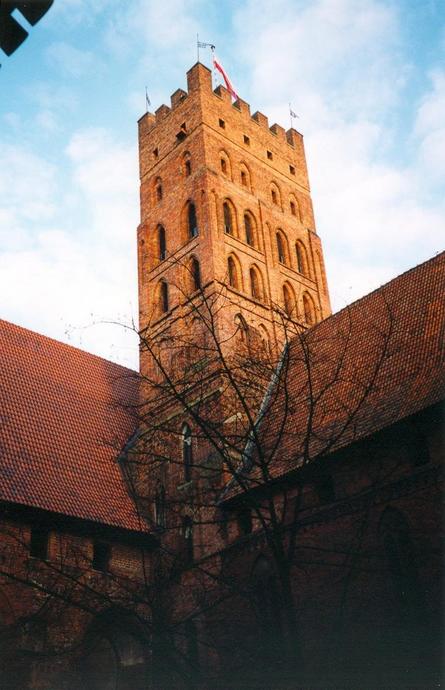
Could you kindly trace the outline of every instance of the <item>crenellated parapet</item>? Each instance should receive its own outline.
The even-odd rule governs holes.
[[[163,104],[153,113],[148,112],[139,121],[139,130],[141,157],[141,179],[157,164],[158,160],[177,147],[200,124],[216,129],[225,128],[224,135],[233,145],[244,147],[247,141],[252,155],[265,159],[272,172],[289,177],[303,188],[309,189],[305,160],[302,135],[294,129],[287,129],[276,123],[269,126],[268,117],[259,111],[251,113],[250,104],[240,98],[233,103],[231,95],[225,87],[220,85],[213,89],[211,69],[197,62],[187,73],[187,91],[179,88],[170,96],[170,106]],[[159,157],[147,155],[148,148],[158,149]]]

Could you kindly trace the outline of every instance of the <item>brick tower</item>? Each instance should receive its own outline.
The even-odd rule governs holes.
[[[140,368],[143,379],[141,409],[150,422],[141,426],[146,430],[145,448],[151,460],[145,471],[138,470],[140,493],[147,496],[147,514],[164,528],[168,521],[168,539],[174,541],[174,534],[190,535],[200,509],[198,496],[207,486],[218,487],[227,480],[228,461],[200,433],[189,408],[156,384],[161,366],[153,349],[166,343],[166,357],[162,356],[162,376],[179,377],[179,386],[192,391],[190,405],[205,401],[210,419],[223,426],[225,440],[231,434],[238,440],[244,438],[243,418],[230,394],[222,393],[224,374],[217,373],[214,364],[218,358],[202,345],[206,338],[195,315],[199,304],[218,296],[213,303],[217,340],[236,355],[243,348],[238,336],[243,329],[242,338],[247,349],[270,353],[273,368],[284,339],[286,324],[291,323],[294,333],[331,314],[320,241],[315,230],[302,136],[292,129],[287,132],[276,124],[269,128],[267,118],[258,111],[251,117],[249,105],[240,99],[233,104],[229,92],[221,86],[213,90],[211,70],[198,63],[187,74],[188,92],[178,89],[171,97],[171,106],[162,105],[154,114],[146,113],[139,122],[141,224],[138,229],[139,291],[141,343],[151,342],[141,347]],[[218,541],[217,530],[209,527],[196,529],[189,552],[202,555]],[[264,370],[260,385],[256,374],[246,376],[253,384],[248,406],[254,416],[274,369]],[[166,517],[159,498],[167,496],[174,513]],[[215,483],[207,470],[217,466]]]
[[[277,305],[303,328],[330,315],[330,308],[320,240],[316,234],[302,136],[293,129],[286,131],[276,124],[269,128],[267,117],[258,112],[251,116],[249,105],[240,99],[233,104],[229,92],[221,86],[213,90],[211,70],[197,62],[187,74],[188,93],[179,88],[171,97],[171,106],[161,105],[155,114],[147,113],[139,120],[139,140],[141,219],[138,236],[140,328],[160,332],[180,318],[182,306],[193,289],[203,285],[225,286],[234,310],[275,350],[280,343],[280,320],[277,316]],[[151,364],[141,353],[141,372]]]

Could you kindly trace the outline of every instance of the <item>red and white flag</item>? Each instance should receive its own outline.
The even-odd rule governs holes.
[[[239,98],[228,76],[215,54],[213,56],[213,64],[215,68],[219,71],[223,78],[227,89],[231,95],[234,100],[236,100]]]

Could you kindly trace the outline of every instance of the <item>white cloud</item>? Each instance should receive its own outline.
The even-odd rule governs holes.
[[[420,141],[419,157],[421,165],[428,175],[440,181],[443,187],[443,178],[445,174],[445,71],[435,70],[430,75],[432,85],[429,91],[425,94],[417,113],[414,130],[414,134]]]
[[[61,71],[71,77],[80,77],[93,69],[97,70],[100,64],[98,58],[94,56],[92,52],[81,50],[65,42],[60,41],[51,44],[46,51],[46,56],[50,65]]]
[[[323,242],[334,308],[339,308],[436,252],[443,246],[444,226],[444,200],[428,196],[430,168],[439,175],[445,166],[444,143],[445,102],[443,74],[433,74],[433,87],[425,96],[419,109],[415,130],[419,148],[419,155],[406,163],[406,155],[390,159],[390,153],[400,147],[406,150],[411,139],[409,131],[404,141],[397,118],[405,96],[404,87],[412,72],[410,60],[403,57],[401,19],[394,5],[372,0],[319,0],[309,3],[298,3],[282,0],[272,5],[265,0],[249,1],[236,12],[235,21],[239,50],[251,69],[251,106],[262,103],[261,110],[269,116],[269,121],[288,122],[288,101],[300,115],[297,125],[303,128],[318,230]]]
[[[0,174],[0,203],[1,208],[0,227],[5,235],[1,237],[0,271],[0,315],[54,337],[128,365],[137,366],[137,341],[129,336],[124,327],[104,325],[104,320],[128,325],[137,314],[135,233],[137,222],[137,182],[134,152],[112,139],[108,132],[76,132],[67,148],[72,167],[69,176],[56,184],[54,167],[45,160],[10,146],[6,153],[9,170],[20,184],[14,184],[10,194],[7,173]],[[87,228],[75,228],[82,214],[76,213],[74,219],[67,217],[61,190],[65,184],[70,188],[70,202],[79,206],[90,221]],[[55,214],[51,200],[61,201],[61,213]]]

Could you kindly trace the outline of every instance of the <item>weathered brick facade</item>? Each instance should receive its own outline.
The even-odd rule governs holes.
[[[316,233],[301,134],[272,125],[220,86],[213,92],[210,70],[198,63],[187,74],[188,93],[179,89],[154,115],[147,113],[139,122],[141,213],[138,242],[141,347],[140,375],[18,327],[0,321],[0,498],[1,502],[0,587],[0,690],[247,690],[376,688],[425,690],[440,683],[442,616],[441,464],[443,460],[444,340],[444,255],[435,257],[331,317],[320,241]]]

